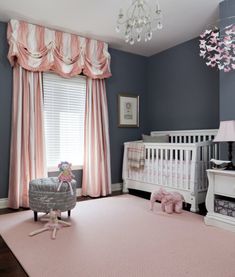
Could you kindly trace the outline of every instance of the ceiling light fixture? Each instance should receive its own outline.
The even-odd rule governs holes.
[[[163,28],[162,19],[162,12],[158,2],[157,2],[154,10],[147,1],[143,0],[133,0],[132,3],[126,12],[125,16],[122,8],[120,10],[117,21],[116,31],[119,32],[121,31],[121,27],[123,26],[125,38],[125,41],[133,45],[135,41],[140,42],[142,38],[147,42],[147,41],[151,40],[153,35],[153,31],[157,30],[161,30]]]

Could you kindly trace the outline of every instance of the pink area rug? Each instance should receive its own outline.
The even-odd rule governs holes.
[[[162,213],[157,203],[154,212],[149,211],[149,204],[147,200],[128,195],[117,197],[113,197],[89,201],[78,202],[76,207],[72,212],[72,227],[64,228],[58,232],[56,240],[51,240],[49,232],[42,233],[34,237],[27,237],[30,232],[40,227],[42,223],[33,221],[33,212],[27,211],[0,216],[0,233],[30,277],[98,277],[148,277],[152,276],[163,277],[235,277],[235,234],[218,228],[206,226],[203,221],[203,217],[186,211],[179,215],[175,214],[169,215]]]

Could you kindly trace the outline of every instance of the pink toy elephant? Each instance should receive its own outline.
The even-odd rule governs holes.
[[[181,213],[182,211],[183,202],[184,198],[183,197],[180,193],[176,192],[168,192],[161,188],[159,190],[152,193],[150,199],[151,205],[150,209],[153,210],[153,206],[155,201],[161,201],[161,207],[162,211],[163,211],[170,214],[171,213],[175,212],[177,213]]]

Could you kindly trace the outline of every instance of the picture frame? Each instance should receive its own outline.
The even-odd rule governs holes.
[[[124,93],[118,95],[118,127],[134,128],[139,127],[139,95],[137,95]]]

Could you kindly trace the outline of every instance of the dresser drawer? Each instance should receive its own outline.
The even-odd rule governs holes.
[[[230,196],[231,197],[235,197],[235,178],[231,176],[214,175],[215,180],[214,193],[220,195]]]

